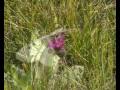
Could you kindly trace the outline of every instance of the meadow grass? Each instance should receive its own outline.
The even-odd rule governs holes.
[[[4,21],[5,22],[4,29],[5,27],[4,36],[4,56],[5,54],[4,61],[4,70],[5,72],[9,72],[19,82],[21,82],[17,75],[17,73],[12,69],[12,65],[14,65],[21,68],[21,64],[22,64],[20,61],[16,60],[15,56],[16,52],[26,44],[28,44],[31,40],[31,35],[36,31],[40,32],[39,33],[39,37],[46,35],[55,30],[56,28],[61,27],[65,27],[69,29],[71,29],[71,31],[67,33],[65,44],[66,54],[65,58],[71,67],[72,66],[77,64],[78,65],[84,65],[85,69],[85,70],[82,81],[80,84],[85,85],[86,89],[77,88],[77,86],[75,83],[72,87],[68,87],[63,84],[65,83],[56,84],[54,89],[49,89],[52,90],[114,90],[116,89],[115,70],[116,61],[115,56],[116,48],[115,40],[116,42],[115,19],[116,15],[114,14],[116,13],[115,8],[115,4],[114,0],[5,0]],[[46,87],[49,87],[47,81],[43,80],[45,82],[37,84],[38,88],[37,90],[47,90]],[[22,86],[22,90],[33,90],[29,83],[24,84],[23,82]],[[3,86],[7,89],[4,90],[14,90],[9,88],[11,87],[5,80],[5,85]],[[25,76],[27,77],[22,80],[24,82],[26,78],[29,81],[29,77]],[[62,79],[58,78],[56,81],[58,80],[58,82]]]

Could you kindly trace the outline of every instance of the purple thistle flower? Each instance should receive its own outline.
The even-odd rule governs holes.
[[[65,34],[61,33],[59,35],[48,42],[48,47],[52,49],[59,50],[64,49],[64,35]]]

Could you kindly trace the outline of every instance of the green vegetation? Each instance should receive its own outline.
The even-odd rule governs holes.
[[[116,40],[115,17],[116,17],[115,4],[114,0],[5,0],[4,21],[5,22],[4,29],[5,27],[4,36],[4,70],[5,74],[7,74],[5,79],[4,86],[5,90],[116,90],[116,82],[115,78],[116,72],[115,73],[116,65],[116,59],[115,61],[116,53],[115,55],[116,49],[116,43],[115,45]],[[66,34],[66,39],[65,44],[66,54],[65,58],[68,64],[68,68],[74,65],[80,65],[84,66],[84,74],[81,80],[77,82],[73,80],[66,84],[66,82],[62,82],[61,75],[62,74],[58,75],[58,78],[53,78],[50,83],[56,82],[53,89],[48,87],[53,86],[48,84],[46,77],[43,78],[39,84],[38,83],[32,86],[30,80],[30,65],[24,62],[24,64],[15,58],[16,52],[31,41],[31,35],[33,35],[35,31],[39,31],[39,37],[49,34],[53,31],[59,27],[65,27],[72,30]]]

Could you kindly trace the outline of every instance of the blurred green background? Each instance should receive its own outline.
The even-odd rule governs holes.
[[[16,68],[18,67],[24,70],[27,65],[28,64],[23,65],[23,63],[18,60],[16,60],[15,55],[18,50],[31,41],[31,35],[36,31],[38,31],[40,37],[50,33],[56,29],[56,28],[63,27],[69,28],[73,30],[73,31],[67,33],[65,44],[65,48],[67,52],[66,59],[68,63],[68,65],[72,66],[76,64],[79,65],[84,65],[85,69],[85,70],[83,78],[81,85],[82,83],[87,89],[85,90],[115,90],[116,88],[115,74],[116,64],[115,60],[116,54],[115,55],[116,50],[115,46],[116,38],[116,29],[115,24],[116,26],[116,22],[115,17],[116,19],[115,1],[113,0],[5,0],[4,21],[5,22],[4,27],[5,28],[4,35],[4,71],[5,73],[9,73],[16,81],[17,82],[16,86],[22,87],[22,89],[11,89],[11,84],[7,83],[7,81],[5,81],[5,90],[35,90],[30,87],[29,78],[29,69],[27,70],[27,74],[24,78],[20,79],[19,77],[19,73],[16,72]],[[69,88],[65,86],[60,87],[61,84],[57,85],[54,90],[81,90],[76,88],[77,86],[76,84]],[[36,90],[47,90],[44,88],[48,86],[44,83],[45,84],[39,84],[39,88]],[[23,81],[29,81],[27,82],[23,83],[25,82]],[[13,66],[15,66],[14,70]],[[49,89],[52,90],[54,89]]]

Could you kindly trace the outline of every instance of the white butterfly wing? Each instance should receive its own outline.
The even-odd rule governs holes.
[[[31,62],[37,61],[41,61],[39,62],[45,66],[56,66],[58,62],[59,58],[60,60],[59,56],[58,56],[54,53],[55,52],[51,50],[51,52],[50,52],[48,47],[43,43],[41,42],[43,41],[37,40],[33,42],[35,43],[33,44],[31,44],[30,50]]]

